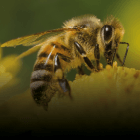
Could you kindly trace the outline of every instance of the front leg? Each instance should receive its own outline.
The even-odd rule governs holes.
[[[116,53],[116,57],[117,59],[121,64],[122,66],[123,64],[123,63],[118,53]]]

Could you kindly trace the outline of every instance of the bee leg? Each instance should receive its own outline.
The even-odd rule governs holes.
[[[125,61],[129,48],[129,43],[124,42],[120,42],[120,44],[127,44],[126,52],[125,53],[123,61],[122,66],[124,66]]]
[[[54,73],[56,77],[58,80],[59,86],[61,87],[61,91],[65,93],[63,94],[68,94],[71,99],[72,99],[71,93],[71,89],[69,84],[67,80],[64,78],[64,74],[62,70],[59,57],[61,57],[63,60],[68,61],[69,61],[69,58],[59,53],[57,53],[54,59]]]
[[[116,53],[116,57],[117,59],[121,64],[122,66],[123,63],[118,53]]]
[[[88,66],[90,69],[95,70],[95,68],[92,63],[86,55],[86,53],[83,48],[79,43],[75,42],[74,43],[78,51],[83,58],[85,62]]]
[[[94,54],[96,62],[97,69],[99,72],[100,68],[99,66],[100,62],[100,57],[99,44],[97,44],[95,45]]]
[[[116,53],[117,47],[115,47],[113,54],[111,65],[112,66],[113,66],[113,62],[116,55]]]
[[[78,66],[78,74],[80,75],[84,75],[85,74],[83,70],[83,66]]]

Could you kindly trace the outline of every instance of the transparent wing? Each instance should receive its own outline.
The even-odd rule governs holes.
[[[55,35],[61,33],[65,31],[75,31],[79,29],[73,28],[60,28],[58,29],[50,30],[43,32],[30,35],[29,35],[22,37],[21,37],[14,39],[11,40],[2,44],[1,47],[14,47],[19,45],[28,46],[36,45],[44,41],[50,36]]]

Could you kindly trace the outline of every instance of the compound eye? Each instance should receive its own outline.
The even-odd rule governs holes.
[[[105,25],[103,28],[104,39],[105,41],[109,41],[111,39],[112,35],[112,27],[109,25]]]

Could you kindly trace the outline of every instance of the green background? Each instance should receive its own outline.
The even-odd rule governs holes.
[[[5,0],[1,0],[0,5],[0,42],[3,43],[14,38],[15,38],[31,34],[48,30],[53,29],[60,28],[63,24],[63,22],[73,17],[82,15],[87,14],[92,14],[96,16],[103,21],[107,16],[112,15],[118,18],[122,23],[125,29],[125,33],[123,41],[130,43],[130,47],[126,61],[126,67],[140,69],[140,63],[139,59],[140,49],[139,45],[140,35],[139,36],[140,28],[140,15],[139,17],[140,9],[140,1],[134,0],[133,1],[129,0],[118,0],[114,1],[110,0]],[[35,53],[22,59],[22,67],[20,71],[17,76],[21,81],[11,89],[4,90],[5,93],[3,95],[8,98],[15,94],[21,93],[28,89],[30,84],[30,78],[34,63],[35,62],[37,53]],[[3,48],[3,57],[13,54],[17,54],[18,55],[27,50],[30,47],[19,46],[15,48]],[[120,56],[123,57],[126,49],[126,45],[120,45],[119,50]],[[69,74],[68,79],[71,80],[75,77],[75,72],[74,70]],[[105,67],[104,59],[102,61]]]

